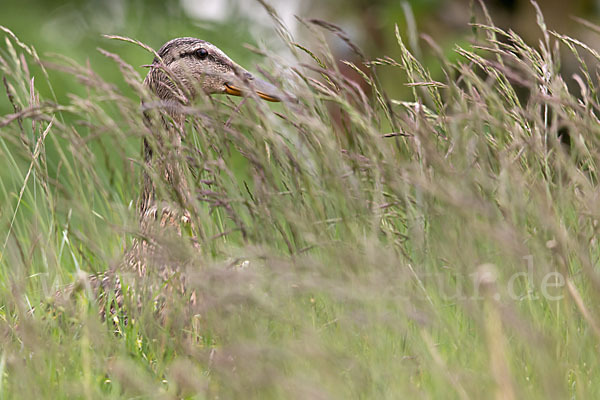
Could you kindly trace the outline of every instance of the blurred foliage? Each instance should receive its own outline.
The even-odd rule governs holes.
[[[200,295],[193,307],[182,296],[170,295],[171,315],[163,322],[154,315],[154,293],[136,310],[144,282],[132,283],[128,325],[118,318],[101,323],[93,296],[82,290],[79,299],[46,316],[38,305],[79,269],[95,271],[110,268],[126,249],[135,212],[128,206],[139,184],[128,157],[138,151],[144,124],[137,93],[124,83],[133,76],[96,51],[97,46],[118,54],[142,76],[151,56],[135,46],[101,38],[104,33],[131,36],[156,48],[173,36],[194,35],[216,43],[249,69],[270,59],[255,57],[242,43],[270,44],[276,28],[260,29],[260,20],[242,17],[241,1],[225,23],[202,23],[186,14],[179,2],[113,1],[3,4],[2,23],[49,60],[73,67],[68,73],[52,68],[48,79],[42,76],[24,47],[10,53],[16,39],[2,45],[2,68],[20,106],[34,108],[54,98],[47,85],[52,84],[62,106],[5,122],[0,131],[0,199],[9,206],[0,209],[4,245],[0,267],[0,397],[17,398],[342,398],[598,398],[599,293],[598,262],[598,166],[600,158],[597,87],[589,79],[581,100],[567,88],[552,46],[529,47],[516,36],[501,50],[483,28],[479,39],[486,52],[464,45],[456,62],[442,62],[437,69],[457,72],[435,83],[435,57],[424,47],[420,56],[413,40],[418,32],[428,32],[439,46],[441,58],[451,58],[449,50],[475,36],[469,25],[469,1],[448,2],[370,2],[307,3],[301,15],[339,23],[369,58],[393,56],[377,65],[383,85],[371,81],[372,96],[365,96],[329,63],[293,59],[298,73],[287,75],[301,101],[274,105],[247,101],[244,105],[216,96],[198,102],[188,116],[186,150],[179,161],[189,163],[201,172],[185,174],[200,190],[190,209],[194,224],[203,231],[202,254],[190,255],[189,284]],[[354,57],[335,35],[326,34],[333,56],[318,37],[308,48],[324,60]],[[564,278],[558,301],[544,294],[546,278],[559,271]],[[513,0],[505,15],[519,15],[525,2]],[[502,2],[490,2],[490,7],[503,25]],[[553,38],[567,53],[574,42],[566,37]],[[524,260],[536,261],[530,277],[523,278]],[[0,96],[3,115],[13,110],[6,96]],[[28,67],[35,77],[34,96],[29,96]],[[525,86],[532,94],[522,102],[516,92]],[[573,142],[564,143],[559,133],[566,130]],[[308,24],[318,35],[325,24]],[[398,23],[401,41],[394,37],[394,23]],[[75,59],[76,65],[61,60],[62,55]]]
[[[72,58],[79,63],[88,63],[108,81],[123,86],[118,69],[96,50],[100,48],[117,53],[125,60],[136,67],[146,64],[152,59],[142,49],[103,38],[102,34],[113,34],[132,37],[157,49],[170,38],[181,36],[195,36],[215,43],[242,64],[258,60],[240,45],[247,43],[254,45],[260,42],[275,46],[273,24],[258,1],[236,0],[218,2],[226,10],[221,21],[201,17],[203,7],[214,7],[214,2],[201,0],[83,0],[75,1],[53,0],[4,0],[2,6],[0,25],[6,26],[25,42],[36,48],[40,54],[54,53]],[[272,3],[279,12],[285,14],[288,8],[292,14],[284,20],[291,23],[297,41],[301,42],[306,33],[296,21],[294,13],[303,18],[319,18],[339,25],[361,47],[368,58],[401,55],[394,37],[394,26],[398,25],[402,34],[410,38],[407,44],[427,67],[433,67],[438,64],[435,52],[428,48],[422,54],[419,47],[429,45],[416,39],[421,32],[430,35],[445,56],[452,56],[455,44],[465,40],[470,32],[469,22],[473,11],[473,0],[421,0],[399,1],[384,0],[318,1],[290,1]],[[533,19],[533,7],[526,0],[486,0],[486,4],[495,20],[502,27],[513,28],[521,35],[534,40],[538,34]],[[551,28],[558,24],[562,33],[578,23],[565,16],[579,14],[591,19],[597,12],[597,4],[590,0],[565,1],[545,0],[540,5]],[[60,99],[68,93],[81,94],[82,87],[60,73],[53,73],[51,79],[54,90]],[[354,60],[346,47],[338,40],[331,45],[334,53],[342,59]],[[3,94],[0,98],[0,115],[13,111]],[[387,86],[393,95],[407,92],[398,84],[396,88]],[[384,83],[399,84],[389,79],[384,69],[382,76]],[[38,89],[46,96],[50,91],[41,84]],[[195,8],[193,15],[188,11]]]
[[[41,54],[59,54],[73,59],[80,64],[89,63],[95,71],[109,82],[125,87],[118,69],[115,64],[99,53],[97,47],[115,53],[134,66],[140,66],[151,63],[152,58],[144,50],[136,46],[103,38],[102,34],[112,34],[132,37],[157,49],[169,39],[181,36],[193,36],[217,43],[241,63],[249,61],[253,54],[241,47],[239,43],[253,43],[253,38],[248,35],[248,22],[243,20],[203,23],[190,18],[180,5],[179,1],[109,0],[73,1],[42,0],[19,2],[15,1],[3,2],[0,23],[10,29],[25,42],[33,46]],[[53,72],[50,79],[59,99],[69,93],[82,94],[83,87],[61,73]],[[5,114],[13,111],[4,94],[0,99],[0,113]],[[39,89],[45,96],[49,94],[48,88],[41,82]],[[140,67],[137,72],[145,76],[144,68]]]

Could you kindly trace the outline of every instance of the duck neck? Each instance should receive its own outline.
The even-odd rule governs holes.
[[[174,208],[184,209],[190,195],[184,169],[186,164],[183,159],[182,144],[182,138],[184,134],[185,116],[180,113],[169,112],[169,116],[162,116],[152,123],[147,117],[153,137],[143,139],[143,147],[144,167],[142,173],[140,197],[138,203],[139,214],[142,221],[150,214],[155,218],[166,206],[170,211]]]

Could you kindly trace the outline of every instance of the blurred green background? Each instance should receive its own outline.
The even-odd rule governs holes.
[[[190,36],[204,39],[214,43],[240,64],[255,73],[261,66],[268,70],[274,70],[273,63],[248,49],[245,44],[265,49],[294,65],[298,63],[278,34],[277,24],[264,6],[273,6],[294,41],[318,53],[319,42],[311,28],[324,34],[335,57],[361,65],[362,60],[337,36],[302,21],[318,19],[333,23],[345,31],[352,42],[358,45],[368,60],[386,56],[399,60],[401,56],[394,32],[397,24],[404,41],[436,79],[442,80],[438,56],[456,58],[456,45],[468,46],[473,37],[472,20],[485,21],[477,0],[375,0],[281,0],[269,2],[254,0],[89,0],[85,1],[43,0],[3,0],[0,22],[26,44],[34,47],[44,62],[66,64],[62,57],[72,58],[77,65],[87,65],[102,79],[117,86],[129,98],[137,102],[137,96],[127,85],[116,63],[101,54],[99,48],[117,54],[143,77],[147,73],[143,65],[151,62],[152,56],[136,45],[105,38],[104,34],[121,35],[136,39],[156,49],[173,37]],[[570,35],[592,45],[598,42],[598,36],[570,16],[580,16],[594,22],[598,15],[600,1],[584,0],[565,1],[545,0],[539,3],[550,29]],[[497,25],[505,29],[513,29],[528,42],[535,43],[539,38],[539,29],[535,22],[535,10],[529,0],[486,0],[485,4]],[[72,75],[49,67],[50,80],[44,78],[39,67],[29,59],[28,63],[35,81],[35,86],[44,100],[56,98],[57,104],[69,104],[69,94],[85,97],[88,89]],[[133,136],[124,146],[123,154],[117,156],[114,149],[102,148],[102,139],[92,146],[94,153],[103,159],[110,173],[107,179],[127,182],[120,187],[132,187],[136,177],[123,172],[126,168],[116,167],[120,158],[134,157],[139,151],[139,140]],[[379,78],[389,95],[395,98],[411,98],[410,91],[394,67],[378,67]],[[5,92],[0,93],[0,116],[15,112]],[[578,67],[567,59],[563,64],[563,76],[569,79]],[[361,82],[361,77],[339,61],[337,66],[351,79]],[[57,154],[53,145],[47,148],[49,165],[53,172],[58,166],[53,157]],[[15,178],[5,169],[0,175],[6,185]],[[300,61],[315,65],[306,54],[300,53]],[[29,154],[23,154],[23,169],[28,165]],[[86,129],[81,126],[79,134],[86,136]],[[123,193],[125,199],[132,198],[133,194]],[[17,189],[21,183],[18,178],[14,183]],[[62,117],[71,118],[68,113]]]
[[[241,45],[246,43],[283,51],[282,41],[278,40],[273,22],[259,1],[249,0],[148,0],[99,0],[77,1],[49,0],[3,0],[0,24],[10,29],[26,43],[34,46],[43,57],[52,53],[64,54],[82,64],[89,62],[93,69],[110,82],[121,85],[120,74],[114,64],[101,55],[96,49],[100,47],[119,54],[124,60],[137,67],[150,62],[150,57],[142,50],[134,46],[105,39],[101,34],[113,34],[133,37],[157,49],[170,38],[181,36],[194,36],[213,42],[246,67],[253,69],[260,60]],[[337,0],[331,1],[279,0],[272,3],[297,42],[303,43],[309,33],[295,17],[322,19],[336,24],[346,31],[351,39],[361,47],[368,58],[398,55],[398,48],[393,34],[395,24],[399,25],[401,32],[406,35],[408,44],[424,48],[412,49],[422,55],[427,65],[427,54],[432,54],[423,41],[415,41],[409,32],[430,35],[446,55],[450,55],[456,43],[467,39],[471,30],[469,25],[474,10],[479,13],[479,7],[473,7],[473,0],[415,0],[407,1],[385,0]],[[569,16],[576,15],[594,21],[600,8],[600,2],[596,0],[545,0],[539,2],[550,28],[583,39],[589,44],[598,41],[589,31],[580,30],[577,22]],[[496,24],[502,27],[514,29],[528,41],[537,41],[539,31],[535,23],[534,9],[528,0],[485,0]],[[72,79],[55,72],[51,80],[59,97],[83,89]],[[332,49],[340,58],[353,60],[348,48],[340,40],[331,40]],[[13,111],[5,95],[0,95],[0,113],[5,114]],[[402,85],[390,88],[391,93],[402,90]],[[137,70],[143,75],[142,67]]]
[[[105,38],[104,34],[121,35],[136,39],[157,49],[168,40],[182,36],[198,37],[214,43],[240,64],[255,73],[261,65],[267,70],[274,70],[272,62],[250,51],[245,44],[265,49],[294,65],[298,63],[278,34],[277,24],[265,8],[265,3],[274,8],[294,41],[318,53],[320,44],[311,28],[324,34],[335,57],[361,65],[362,60],[337,36],[302,21],[320,19],[335,24],[345,31],[352,42],[358,45],[368,60],[386,56],[399,60],[401,56],[394,32],[397,24],[404,41],[436,79],[442,80],[438,55],[454,59],[456,45],[468,46],[474,32],[469,24],[473,19],[484,20],[478,0],[337,0],[329,1],[307,0],[281,0],[269,2],[254,0],[99,0],[75,1],[53,0],[3,0],[0,24],[9,29],[26,44],[34,47],[44,62],[66,64],[62,57],[72,58],[77,65],[87,65],[102,79],[117,86],[129,98],[136,102],[137,96],[127,85],[116,63],[101,54],[99,48],[118,54],[126,62],[132,65],[142,78],[147,73],[143,65],[151,62],[152,56],[136,45]],[[545,0],[539,3],[550,29],[567,34],[593,45],[599,37],[569,16],[580,16],[594,22],[598,15],[600,1],[584,0],[565,1]],[[485,4],[497,25],[506,29],[513,29],[531,44],[539,40],[539,29],[535,22],[535,10],[529,0],[486,0]],[[36,88],[44,100],[56,98],[57,104],[69,104],[69,94],[85,97],[88,89],[72,75],[49,67],[50,79],[45,79],[39,67],[28,58]],[[139,140],[133,136],[119,156],[114,149],[103,148],[102,139],[91,146],[110,172],[106,178],[112,182],[126,182],[119,187],[134,188],[137,175],[125,173],[126,168],[117,166],[120,158],[135,157],[139,151]],[[394,67],[378,67],[379,78],[389,95],[395,98],[412,98],[410,91]],[[5,92],[0,93],[0,116],[15,112]],[[47,149],[49,167],[52,171],[59,166],[54,159],[58,152],[51,144]],[[338,67],[351,79],[361,82],[361,78],[350,68],[338,61]],[[15,179],[15,189],[22,183],[4,168],[0,175],[5,185]],[[569,79],[578,67],[563,61],[563,76]],[[315,65],[306,54],[300,53],[300,61]],[[29,154],[23,154],[23,169],[28,165]],[[136,197],[131,193],[122,193],[124,199]],[[86,137],[86,129],[82,126],[79,133]],[[62,118],[72,118],[67,112]],[[233,170],[244,168],[236,165]]]

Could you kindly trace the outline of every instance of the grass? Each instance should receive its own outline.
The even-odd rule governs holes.
[[[435,81],[397,35],[402,59],[364,60],[366,91],[340,74],[324,40],[311,45],[287,42],[301,60],[288,68],[273,54],[270,74],[300,100],[276,105],[217,97],[199,99],[188,111],[185,151],[181,160],[192,167],[186,179],[198,192],[187,207],[196,230],[174,240],[166,261],[185,260],[181,274],[199,299],[195,305],[166,288],[151,293],[153,275],[137,280],[120,271],[127,286],[127,320],[118,314],[102,322],[95,299],[83,288],[73,302],[48,310],[37,306],[80,275],[116,267],[137,231],[135,203],[141,166],[138,143],[147,135],[138,99],[147,97],[140,74],[117,56],[105,53],[120,68],[127,92],[96,74],[93,68],[58,56],[43,58],[5,29],[0,64],[13,113],[0,117],[1,200],[0,318],[0,398],[458,398],[596,398],[600,392],[597,366],[600,331],[598,256],[598,218],[599,104],[593,65],[600,57],[584,44],[548,30],[538,14],[543,39],[536,48],[485,20],[476,24],[473,45],[456,48],[456,61],[439,61],[443,79]],[[77,80],[84,90],[65,98],[39,95],[38,85],[51,87],[54,73]],[[392,98],[378,82],[377,71],[386,68],[408,82],[413,98]],[[560,52],[576,54],[581,67],[575,90],[567,85],[560,69]],[[318,38],[333,27],[319,21],[305,22]],[[160,292],[169,312],[161,319],[153,311]],[[159,183],[167,197],[171,188]],[[130,306],[141,298],[142,308]]]

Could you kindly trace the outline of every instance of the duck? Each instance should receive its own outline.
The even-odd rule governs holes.
[[[150,126],[152,140],[144,138],[142,151],[144,159],[138,208],[140,219],[140,231],[143,235],[149,232],[155,225],[155,220],[160,220],[159,226],[178,226],[181,222],[189,224],[189,215],[185,209],[185,205],[192,195],[183,176],[187,167],[181,161],[182,142],[185,129],[185,113],[181,112],[182,107],[189,106],[200,95],[256,96],[261,99],[272,102],[281,102],[282,94],[279,89],[272,84],[256,77],[234,61],[216,46],[204,40],[188,37],[172,39],[164,44],[157,53],[143,83],[157,99],[169,118],[157,118],[152,122],[145,107],[146,124]],[[145,252],[142,240],[136,240],[133,245],[134,249],[128,259],[128,264],[141,276],[146,274]],[[171,199],[164,199],[159,196],[156,180],[151,178],[150,171],[154,177],[161,177],[170,190]]]
[[[193,193],[184,177],[187,166],[182,162],[185,158],[181,155],[185,129],[186,112],[199,96],[223,95],[253,97],[271,102],[281,102],[284,94],[274,85],[257,77],[235,62],[216,46],[204,40],[190,37],[179,37],[166,42],[156,53],[144,82],[150,97],[142,100],[142,108],[146,126],[151,135],[144,138],[142,144],[143,166],[137,210],[139,218],[139,235],[135,236],[121,263],[101,274],[86,276],[60,293],[61,297],[70,297],[77,287],[83,287],[94,294],[103,317],[107,311],[112,314],[123,305],[122,283],[117,272],[132,273],[142,278],[148,274],[150,268],[158,268],[158,275],[167,283],[178,271],[177,264],[164,255],[171,250],[151,240],[163,232],[174,231],[181,237],[181,225],[191,224],[186,207]],[[179,282],[179,290],[185,290],[183,283]],[[108,305],[107,299],[112,299]]]

